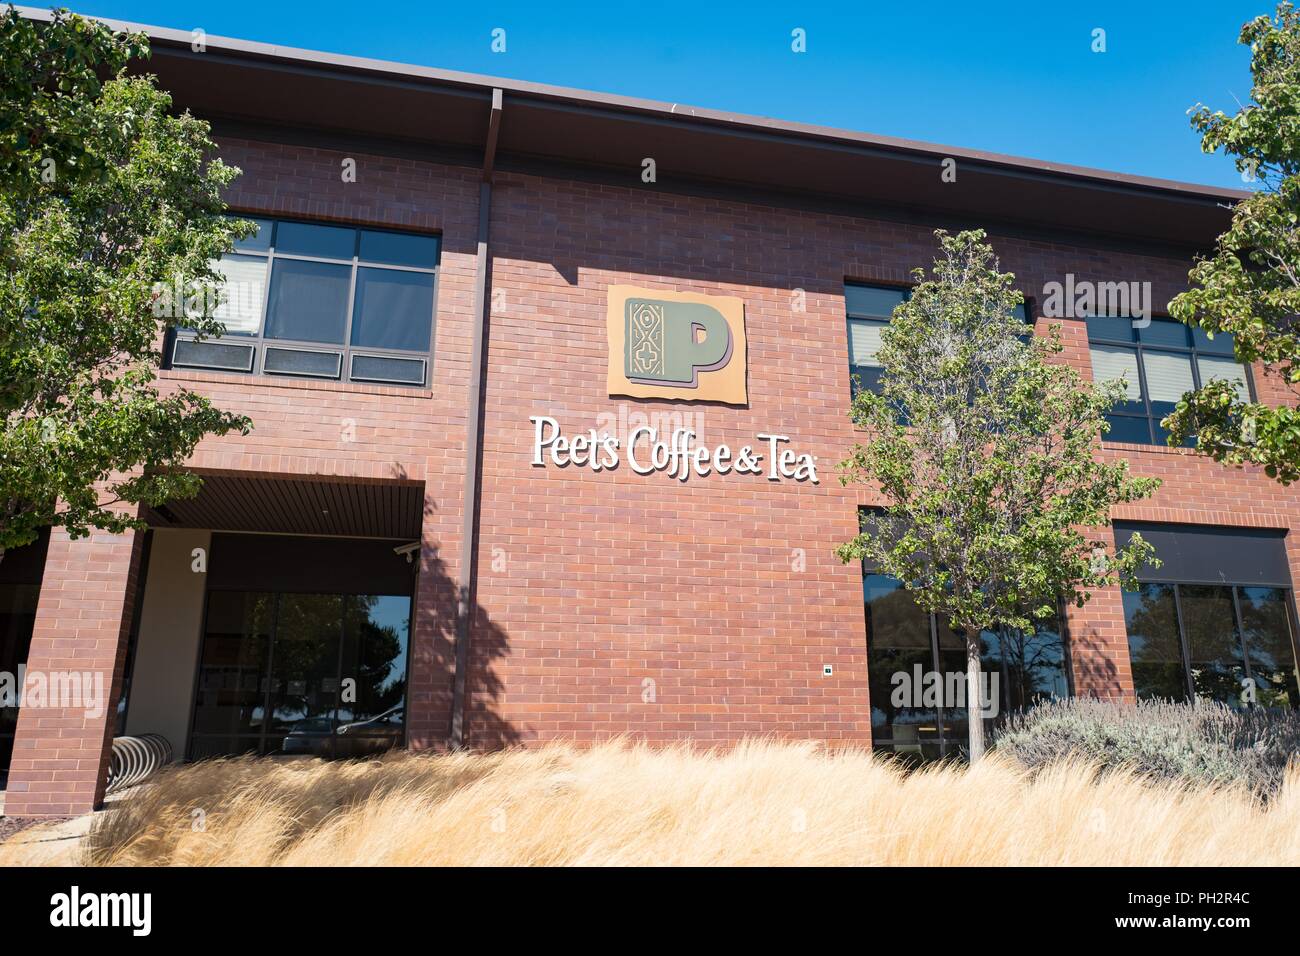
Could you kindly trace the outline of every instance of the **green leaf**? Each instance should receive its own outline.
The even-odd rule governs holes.
[[[24,19],[11,7],[0,15],[0,260],[5,272],[0,295],[0,550],[29,543],[43,526],[60,525],[76,537],[95,527],[117,532],[137,526],[132,506],[196,494],[200,482],[183,468],[202,437],[250,428],[248,419],[216,409],[202,396],[183,391],[161,394],[155,386],[157,351],[166,322],[153,314],[153,288],[180,275],[197,281],[216,280],[211,264],[253,227],[224,217],[223,191],[238,172],[217,161],[206,123],[171,111],[171,100],[146,77],[126,77],[122,71],[131,56],[148,52],[143,37],[114,34],[103,25],[59,10],[42,25]],[[221,325],[206,313],[194,323],[207,334],[221,334]]]

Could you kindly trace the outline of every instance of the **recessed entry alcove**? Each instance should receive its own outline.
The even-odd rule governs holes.
[[[358,756],[404,745],[411,614],[424,500],[423,483],[217,473],[206,475],[200,495],[152,509],[137,613],[133,624],[117,733],[163,733],[180,759],[247,753]]]

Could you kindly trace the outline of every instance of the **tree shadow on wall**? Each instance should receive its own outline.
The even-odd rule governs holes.
[[[422,550],[419,573],[415,585],[415,606],[411,650],[412,658],[408,708],[408,746],[413,750],[448,749],[453,713],[457,628],[457,598],[459,583],[450,575],[437,547]],[[520,732],[498,712],[504,685],[494,671],[494,663],[509,654],[509,636],[475,600],[470,605],[471,634],[463,734],[464,745],[475,750],[499,749],[522,742]],[[426,518],[437,509],[426,496],[424,510]]]
[[[1123,696],[1124,692],[1114,654],[1113,644],[1101,634],[1095,626],[1086,628],[1075,626],[1069,636],[1069,651],[1074,675],[1075,697],[1118,698]]]

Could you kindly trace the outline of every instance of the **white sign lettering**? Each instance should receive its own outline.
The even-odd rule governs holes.
[[[625,449],[618,437],[593,429],[566,437],[557,419],[546,416],[530,416],[534,431],[532,464],[536,466],[587,467],[593,471],[612,470],[619,466],[621,449],[629,467],[639,476],[660,472],[684,482],[692,476],[739,474],[764,475],[771,481],[789,480],[819,484],[813,455],[797,453],[786,445],[792,440],[789,436],[761,433],[755,437],[767,451],[755,452],[755,446],[747,445],[734,450],[725,443],[712,446],[696,443],[697,435],[691,427],[676,427],[665,437],[652,425],[641,425],[628,433]]]

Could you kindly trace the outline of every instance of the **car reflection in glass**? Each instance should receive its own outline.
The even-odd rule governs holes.
[[[339,724],[334,728],[332,718],[324,717],[309,718],[296,722],[282,742],[281,753],[296,754],[335,758],[347,758],[365,756],[384,752],[402,744],[403,728],[403,706],[397,706],[371,718]]]

